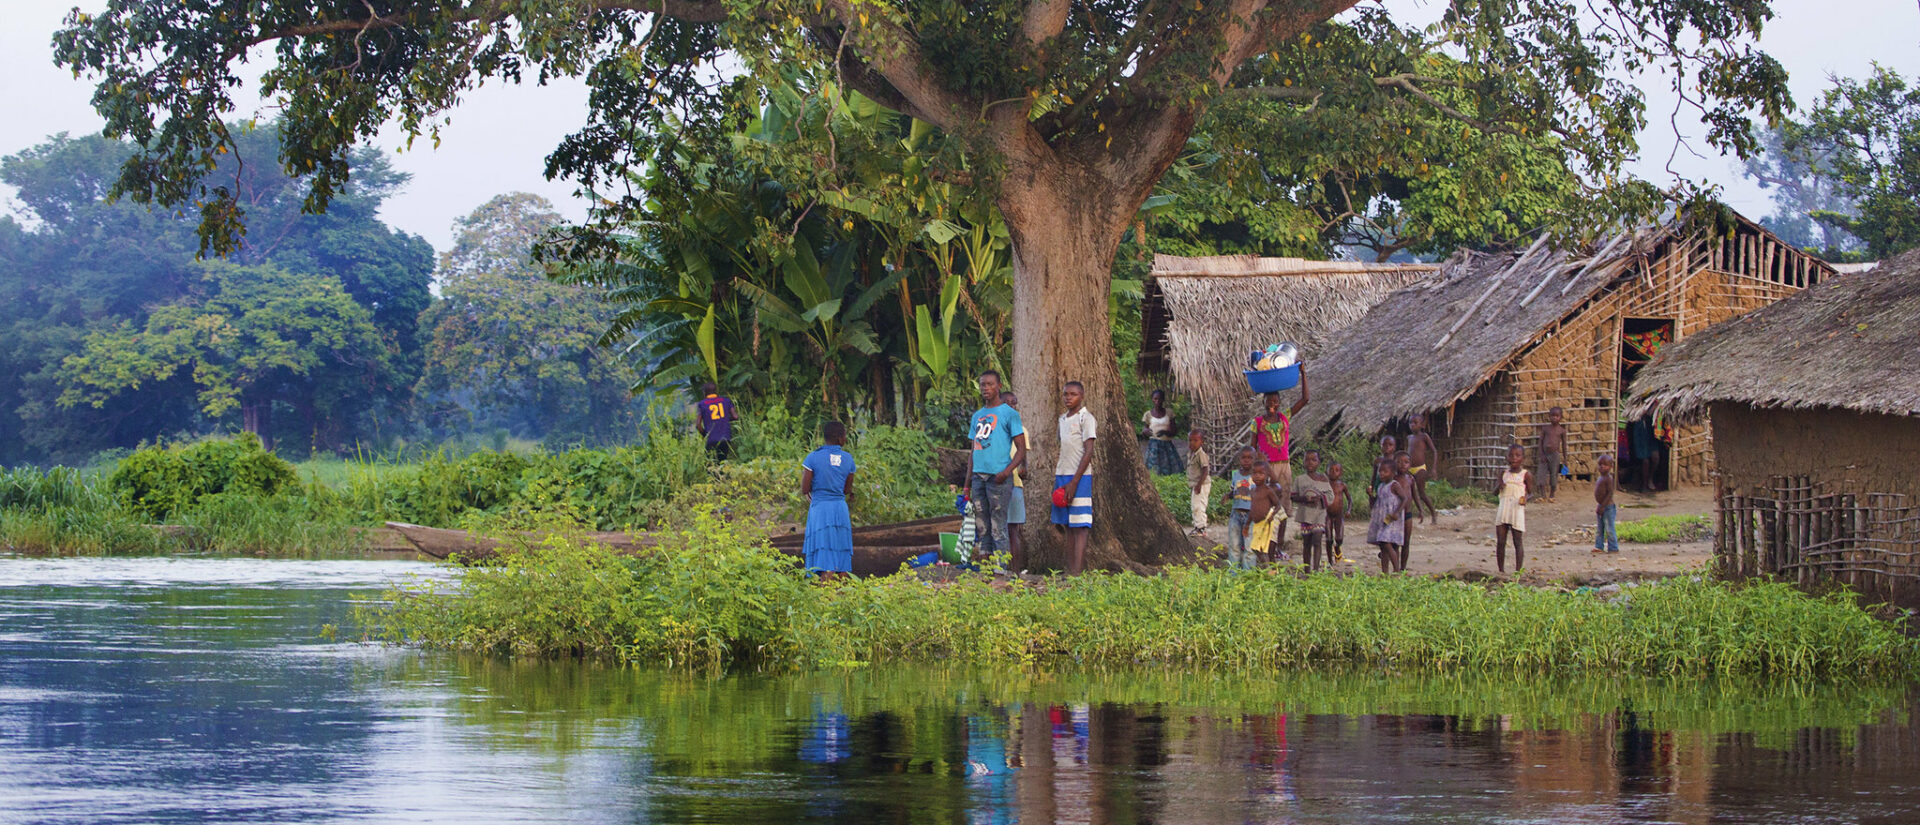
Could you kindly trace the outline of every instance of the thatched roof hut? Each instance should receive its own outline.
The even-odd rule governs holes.
[[[1668,349],[1633,382],[1630,398],[1631,413],[1664,415],[1684,420],[1706,419],[1711,427],[1720,500],[1716,547],[1719,569],[1733,575],[1777,574],[1804,581],[1832,578],[1907,606],[1920,606],[1920,450],[1920,262],[1920,250],[1890,260],[1871,270],[1835,276],[1794,296],[1704,330]]]
[[[1325,351],[1346,328],[1392,291],[1433,276],[1440,268],[1434,264],[1371,263],[1240,256],[1184,257],[1157,254],[1143,301],[1142,371],[1171,373],[1175,389],[1195,399],[1195,421],[1214,435],[1216,456],[1222,444],[1245,438],[1234,434],[1252,418],[1255,402],[1242,373],[1245,353],[1278,341],[1294,341],[1310,359]]]
[[[1558,247],[1545,236],[1520,253],[1457,252],[1434,278],[1397,291],[1376,305],[1311,366],[1313,399],[1295,424],[1294,433],[1376,432],[1413,413],[1429,413],[1443,457],[1441,473],[1457,483],[1491,484],[1497,479],[1509,443],[1531,444],[1533,432],[1552,406],[1564,409],[1569,432],[1567,464],[1575,475],[1590,472],[1594,458],[1616,450],[1619,399],[1638,362],[1623,351],[1623,340],[1648,334],[1675,341],[1713,324],[1784,297],[1832,275],[1831,267],[1784,243],[1751,221],[1736,219],[1730,233],[1680,220],[1615,235],[1589,245]],[[1708,454],[1704,433],[1686,432],[1671,439],[1675,476],[1703,483]]]
[[[1874,269],[1832,278],[1797,295],[1704,330],[1673,346],[1638,376],[1631,389],[1631,413],[1688,417],[1702,413],[1711,402],[1730,401],[1761,409],[1835,408],[1867,413],[1920,417],[1920,250],[1889,261]]]

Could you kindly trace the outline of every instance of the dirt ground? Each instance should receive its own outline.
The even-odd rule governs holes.
[[[1595,519],[1589,483],[1575,483],[1572,490],[1563,484],[1555,502],[1536,500],[1527,504],[1527,581],[1552,581],[1568,579],[1613,581],[1663,576],[1704,565],[1711,557],[1711,542],[1703,540],[1669,544],[1622,544],[1619,554],[1592,554]],[[1493,528],[1496,509],[1487,505],[1442,512],[1433,526],[1424,517],[1412,531],[1409,573],[1446,574],[1460,568],[1495,573]],[[1621,523],[1651,516],[1709,514],[1714,512],[1711,487],[1684,487],[1673,491],[1643,494],[1623,490],[1616,498]],[[1339,567],[1364,573],[1378,572],[1377,549],[1365,543],[1365,498],[1356,501],[1362,512],[1359,521],[1349,521],[1344,553],[1349,563]],[[1225,525],[1211,526],[1207,536],[1214,544],[1225,544]],[[1297,563],[1299,542],[1290,531],[1288,551]],[[1513,562],[1509,548],[1509,572]]]

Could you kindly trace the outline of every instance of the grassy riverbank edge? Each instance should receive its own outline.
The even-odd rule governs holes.
[[[1204,668],[1274,669],[1349,664],[1435,670],[1485,670],[1521,673],[1630,673],[1651,675],[1910,676],[1920,672],[1920,646],[1893,623],[1876,618],[1844,593],[1812,598],[1779,583],[1734,584],[1683,575],[1609,597],[1521,585],[1482,585],[1413,576],[1299,576],[1286,572],[1174,567],[1160,576],[1094,575],[1033,586],[975,573],[938,582],[897,576],[820,587],[795,572],[789,562],[707,513],[643,558],[620,557],[603,548],[558,538],[508,554],[498,566],[467,569],[453,583],[420,581],[359,604],[354,614],[366,639],[435,648],[536,656],[576,656],[671,666],[753,665],[798,668],[903,661],[1040,664],[1162,664]]]

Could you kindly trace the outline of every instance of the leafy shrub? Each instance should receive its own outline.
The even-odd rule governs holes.
[[[855,475],[854,495],[848,504],[855,524],[878,524],[932,517],[946,513],[952,509],[952,496],[938,477],[934,442],[923,431],[889,426],[874,426],[856,434],[849,449],[855,454],[858,471]]]
[[[365,603],[356,609],[357,618],[372,634],[393,641],[527,655],[580,655],[692,665],[716,664],[765,656],[785,661],[796,654],[785,631],[788,609],[814,595],[792,559],[766,547],[743,528],[702,508],[683,531],[666,536],[652,552],[638,557],[619,557],[603,547],[554,537],[526,550],[506,554],[498,565],[467,570],[454,588],[429,582],[388,594],[385,603]]]
[[[156,522],[165,520],[194,506],[202,497],[223,493],[249,493],[269,496],[298,490],[300,483],[292,464],[265,450],[255,435],[246,432],[234,438],[206,440],[186,445],[156,446],[139,449],[121,460],[106,480],[106,492]]]

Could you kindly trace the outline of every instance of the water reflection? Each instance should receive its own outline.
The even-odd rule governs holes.
[[[1912,722],[1918,694],[1907,686],[1673,683],[1594,678],[1546,680],[1346,673],[1227,675],[1150,671],[1061,673],[928,667],[864,669],[795,675],[670,673],[585,664],[419,654],[324,640],[316,629],[345,619],[347,596],[424,567],[240,561],[180,566],[28,567],[0,559],[0,822],[414,821],[1078,823],[1920,821],[1920,730]]]

